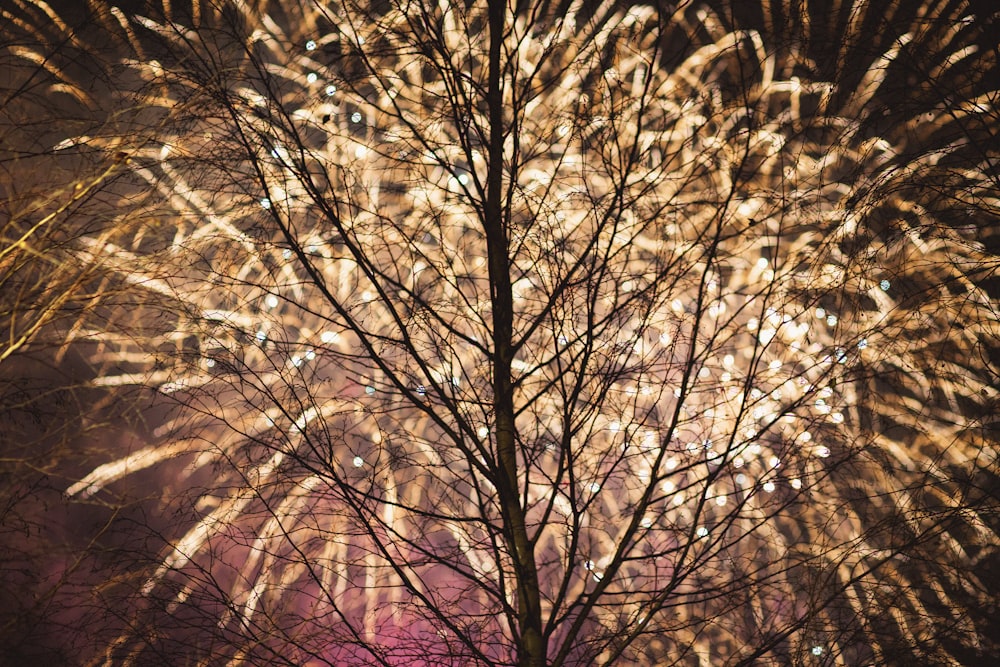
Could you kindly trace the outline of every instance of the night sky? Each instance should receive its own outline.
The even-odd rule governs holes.
[[[173,42],[133,19],[128,29],[71,1],[48,3],[62,25],[31,4],[0,1],[0,665],[112,664],[223,664],[242,650],[247,664],[459,664],[511,664],[507,580],[494,575],[510,558],[499,522],[503,481],[493,334],[487,193],[488,132],[474,134],[488,114],[484,11],[469,9],[469,35],[448,46],[467,77],[451,88],[421,61],[437,53],[404,29],[372,28],[394,3],[380,3],[349,32],[344,21],[274,2],[260,14],[204,10],[198,40]],[[671,10],[657,37],[653,11],[629,23],[586,3],[578,12],[580,36],[596,15],[615,27],[569,68],[571,33],[531,33],[521,56],[542,71],[519,126],[522,162],[508,201],[513,335],[525,334],[513,366],[522,519],[534,527],[543,599],[565,605],[550,631],[550,658],[564,640],[571,664],[591,664],[633,631],[638,638],[617,663],[738,664],[988,664],[1000,655],[1000,480],[997,468],[1000,262],[1000,17],[987,2],[870,2],[856,17],[812,3],[804,16],[776,2],[769,17],[754,3]],[[587,612],[575,643],[566,627],[598,588],[614,600]],[[117,6],[167,26],[164,9],[136,1]],[[452,118],[444,93],[462,85],[477,92]],[[414,602],[416,591],[438,602],[451,625]],[[652,594],[677,572],[687,572],[663,600]],[[191,5],[174,5],[175,26],[193,22]],[[760,90],[768,94],[741,122],[733,120]],[[886,555],[884,564],[850,584],[850,576]],[[569,9],[544,5],[543,24]],[[619,541],[635,551],[621,563],[614,556]]]

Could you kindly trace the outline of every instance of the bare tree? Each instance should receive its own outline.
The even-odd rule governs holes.
[[[101,387],[151,387],[176,404],[144,445],[102,464],[67,489],[72,497],[97,499],[137,470],[184,464],[162,507],[183,517],[161,531],[166,547],[132,585],[119,581],[122,632],[96,663],[175,664],[179,653],[214,662],[265,664],[845,664],[965,661],[990,653],[988,617],[969,612],[995,595],[995,583],[974,568],[996,557],[996,434],[986,420],[996,399],[995,227],[997,184],[996,25],[961,2],[857,5],[827,13],[814,7],[606,6],[595,3],[210,3],[92,11],[120,37],[133,134],[62,139],[128,165],[132,181],[120,187],[115,238],[84,233],[71,253],[116,275],[115,326],[57,330],[63,342],[95,347],[105,361],[92,382]]]

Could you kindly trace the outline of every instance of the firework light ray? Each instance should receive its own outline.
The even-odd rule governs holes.
[[[145,386],[176,406],[144,446],[97,463],[66,489],[72,499],[98,500],[131,475],[182,460],[196,509],[128,598],[129,626],[94,664],[143,664],[182,649],[223,664],[516,664],[531,591],[550,663],[854,664],[891,661],[903,645],[917,659],[955,664],[955,643],[982,648],[982,615],[969,616],[991,591],[973,567],[998,544],[996,516],[965,479],[995,479],[995,439],[983,418],[996,400],[997,311],[986,286],[995,274],[998,208],[996,52],[988,22],[962,2],[857,4],[841,16],[798,3],[743,16],[726,6],[624,7],[570,3],[508,8],[496,57],[484,3],[207,3],[133,11],[90,7],[118,49],[117,111],[101,130],[53,140],[57,155],[85,155],[105,166],[113,224],[78,235],[64,251],[78,267],[101,267],[102,288],[65,299],[89,304],[74,322],[44,322],[59,346],[81,348],[93,364],[92,384],[112,392]],[[102,102],[60,65],[60,35],[86,48],[51,7],[21,4],[4,16],[40,46],[7,48],[12,56],[46,68],[52,90],[94,110]],[[947,628],[952,643],[923,641]],[[491,79],[490,56],[504,65]]]

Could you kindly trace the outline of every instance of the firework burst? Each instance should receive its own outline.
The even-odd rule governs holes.
[[[68,251],[81,266],[100,266],[106,285],[58,341],[91,355],[98,387],[148,387],[177,403],[146,446],[99,465],[66,493],[92,499],[129,474],[182,459],[197,515],[179,531],[129,600],[130,626],[97,662],[146,664],[185,641],[210,660],[302,664],[517,664],[540,635],[550,663],[857,664],[902,658],[951,662],[976,653],[986,620],[968,614],[991,590],[973,568],[997,543],[996,520],[980,489],[994,480],[995,442],[982,418],[995,398],[996,307],[986,290],[998,263],[988,247],[998,206],[996,52],[988,21],[960,3],[768,7],[742,15],[711,5],[663,9],[539,3],[492,17],[484,3],[387,3],[383,6],[296,3],[159,6],[128,14],[93,6],[127,67],[116,74],[118,113],[97,132],[52,142],[57,152],[105,155],[119,178],[106,188],[118,209],[108,232],[79,234]],[[40,44],[56,44],[67,29],[43,5],[9,14]],[[53,60],[54,93],[96,105]]]

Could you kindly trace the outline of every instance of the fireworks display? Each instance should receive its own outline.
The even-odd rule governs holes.
[[[549,664],[960,664],[988,654],[998,529],[996,496],[996,281],[999,201],[998,19],[963,2],[692,4],[661,6],[523,2],[492,15],[486,3],[219,2],[112,9],[94,1],[81,25],[43,3],[17,3],[4,13],[7,53],[44,92],[8,112],[42,164],[62,165],[41,195],[7,172],[6,191],[27,193],[8,209],[0,276],[31,274],[33,257],[57,257],[59,281],[9,298],[17,319],[3,358],[44,343],[87,360],[89,385],[123,401],[141,387],[157,398],[149,441],[91,462],[64,490],[73,502],[98,502],[135,474],[171,474],[157,511],[173,519],[154,564],[119,586],[117,639],[95,649],[92,664],[178,664],[178,656],[211,664],[450,665],[525,664],[537,640]],[[23,120],[41,99],[73,122],[26,130]]]

